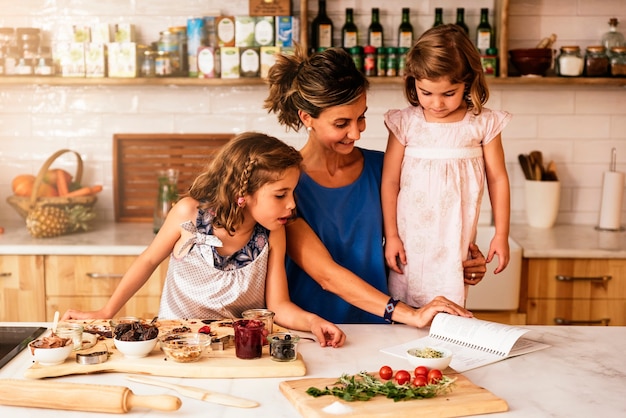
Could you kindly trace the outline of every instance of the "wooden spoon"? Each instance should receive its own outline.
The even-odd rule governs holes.
[[[533,168],[535,176],[535,180],[543,180],[544,169],[543,162],[543,157],[541,152],[536,150],[530,152],[529,156],[533,164]]]

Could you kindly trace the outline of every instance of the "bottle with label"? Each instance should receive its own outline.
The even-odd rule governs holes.
[[[457,8],[457,10],[456,25],[460,26],[466,33],[467,34],[469,34],[469,29],[466,23],[465,22],[465,16],[464,18],[465,13],[465,9],[463,8]]]
[[[346,8],[345,22],[342,28],[342,47],[346,48],[350,48],[354,47],[358,45],[358,29],[354,21],[353,8]]]
[[[435,8],[435,18],[433,26],[434,27],[445,24],[444,23],[443,20],[443,8]]]
[[[609,32],[607,32],[603,35],[601,40],[602,44],[611,55],[611,48],[615,47],[626,46],[625,39],[623,34],[617,31],[617,27],[619,23],[618,18],[611,18],[609,21]]]
[[[493,31],[488,19],[488,8],[481,8],[480,22],[477,27],[476,38],[476,45],[481,53],[485,54],[487,50],[493,46]]]
[[[378,48],[383,46],[383,28],[380,23],[379,12],[379,8],[372,8],[372,15],[371,22],[368,29],[368,44]]]
[[[312,28],[311,49],[314,52],[319,50],[319,48],[328,48],[332,47],[333,33],[333,23],[326,13],[326,0],[318,0],[318,15],[313,19],[311,27]]]
[[[412,47],[413,43],[413,27],[410,21],[410,8],[402,8],[402,19],[398,29],[398,47],[407,48]]]

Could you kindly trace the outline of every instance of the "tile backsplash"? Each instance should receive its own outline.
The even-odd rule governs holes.
[[[0,88],[0,219],[19,219],[4,199],[11,194],[10,181],[18,173],[36,173],[44,161],[58,149],[69,148],[81,152],[85,165],[84,182],[104,184],[97,206],[101,219],[113,220],[112,138],[114,133],[195,133],[199,132],[230,133],[252,130],[268,132],[297,147],[305,142],[305,133],[286,132],[261,106],[267,92],[265,86],[210,87],[176,86],[85,86],[4,85]],[[608,171],[612,147],[617,149],[617,170],[626,172],[626,88],[599,86],[541,86],[513,85],[492,85],[488,107],[510,111],[515,117],[502,134],[512,188],[512,223],[525,223],[523,181],[516,155],[537,149],[543,152],[545,161],[554,160],[562,183],[561,205],[557,223],[592,225],[597,224],[603,171]],[[239,0],[228,2],[189,0],[112,0],[104,2],[85,0],[0,0],[0,26],[35,26],[50,30],[65,23],[130,22],[135,24],[141,42],[152,42],[164,27],[185,24],[187,17],[203,15],[212,10],[236,14],[238,10],[247,10],[247,1]],[[556,47],[566,44],[585,46],[596,43],[608,28],[608,17],[616,16],[623,24],[617,28],[626,33],[626,0],[572,1],[510,0],[509,39],[511,48],[532,46],[541,38],[555,32],[558,36]],[[411,18],[417,35],[430,26],[435,7],[444,7],[444,21],[451,22],[456,7],[466,6],[466,19],[471,29],[478,23],[479,7],[489,7],[493,1],[466,2],[449,0],[414,2],[406,0],[390,0],[381,9],[381,19],[386,29],[386,41],[391,43],[400,18],[400,7],[411,7]],[[387,109],[407,106],[400,85],[375,85],[370,88],[366,128],[359,145],[384,151],[387,136],[381,117]],[[369,21],[370,8],[379,2],[338,0],[329,3],[328,9],[337,29],[342,26],[345,7],[355,7],[357,23],[363,34]],[[70,158],[59,161],[60,166],[72,172],[75,166]],[[489,203],[484,200],[482,222],[489,222]],[[317,2],[310,0],[309,17],[314,16]]]

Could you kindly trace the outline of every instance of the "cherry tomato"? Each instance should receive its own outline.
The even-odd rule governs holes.
[[[418,375],[414,378],[413,383],[413,385],[418,387],[425,386],[428,384],[427,379],[427,377],[423,375]]]
[[[398,370],[396,373],[395,377],[396,381],[399,385],[402,385],[406,383],[411,381],[411,376],[409,372],[405,370]]]
[[[415,377],[420,376],[427,376],[428,374],[428,368],[424,366],[417,366],[414,371],[414,375]]]
[[[382,366],[379,371],[379,375],[381,379],[386,380],[388,380],[392,378],[393,376],[393,371],[391,367],[387,366]]]
[[[437,369],[432,369],[428,372],[427,379],[429,384],[433,384],[439,382],[442,378],[443,376],[441,371]]]

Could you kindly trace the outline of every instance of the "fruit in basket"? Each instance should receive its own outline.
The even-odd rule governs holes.
[[[65,234],[68,230],[70,226],[69,217],[65,209],[53,206],[42,206],[34,209],[29,212],[26,218],[26,225],[27,229],[32,236],[36,238],[46,238],[59,236]]]
[[[28,174],[22,174],[15,177],[12,181],[12,189],[13,193],[17,196],[31,196],[32,190],[35,180],[35,176]]]

